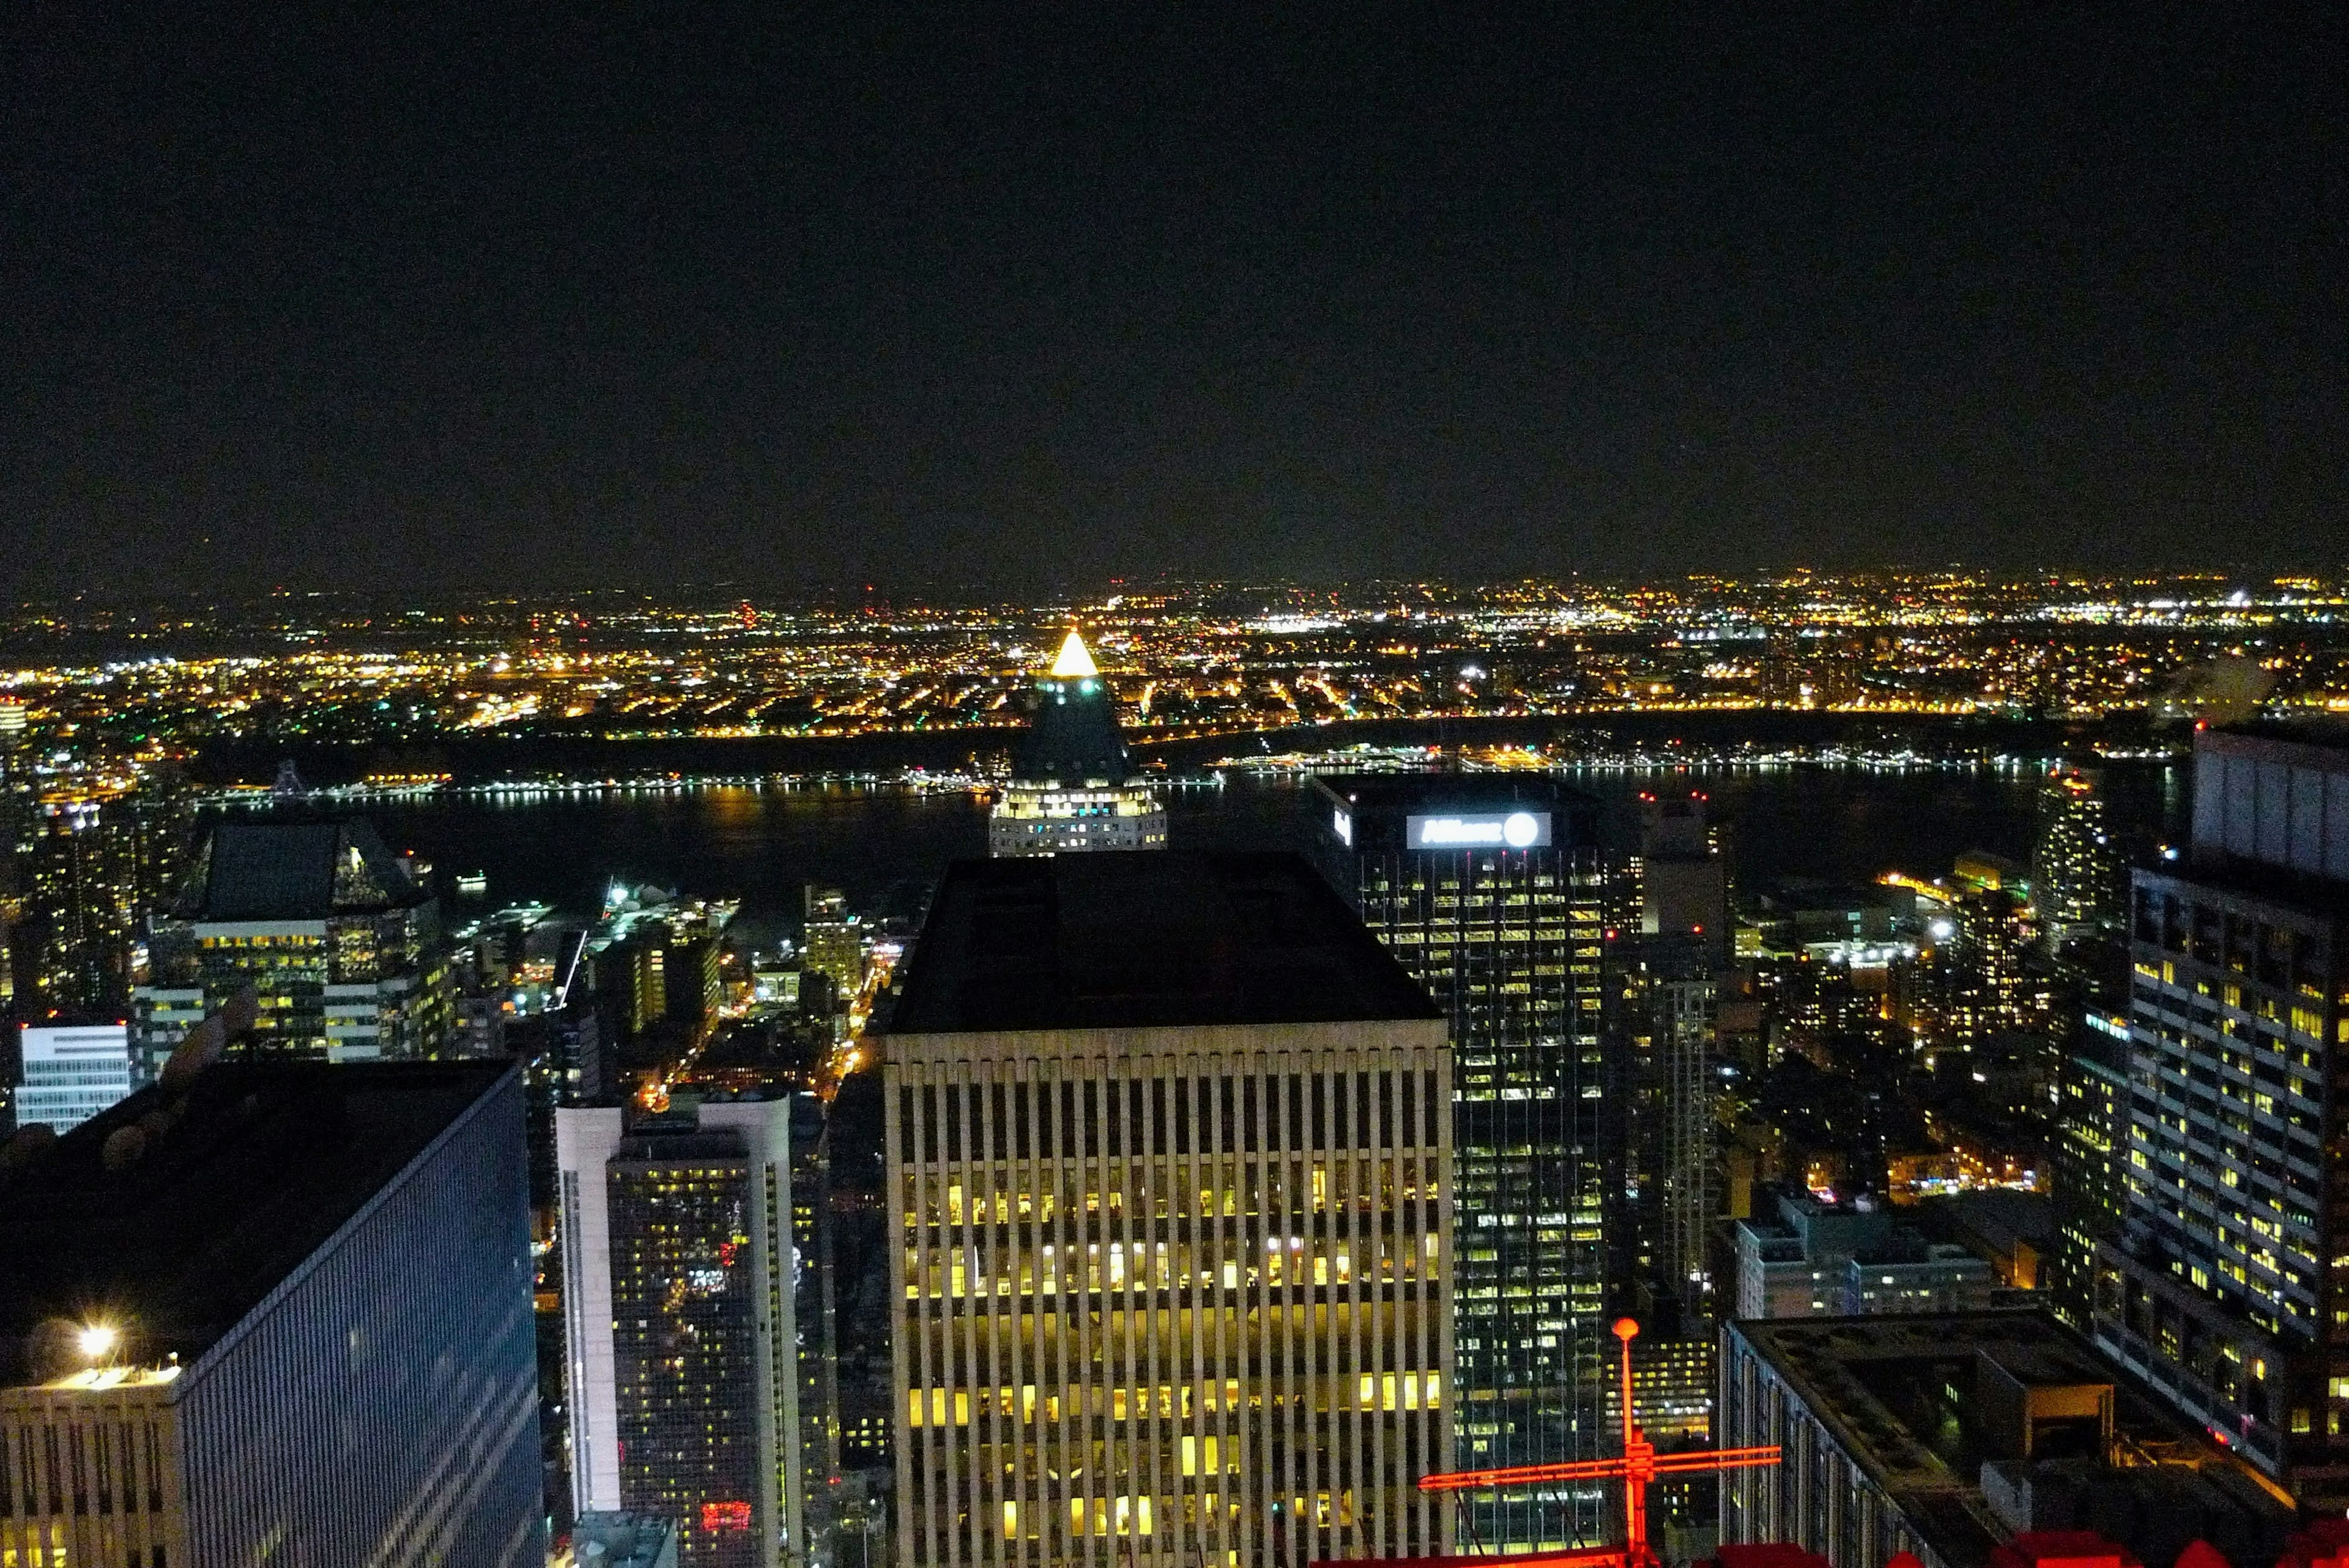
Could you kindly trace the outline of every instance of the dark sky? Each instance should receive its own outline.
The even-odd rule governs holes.
[[[2338,6],[1767,5],[1262,6],[595,5],[591,11],[156,5],[98,11],[19,0],[0,31],[0,592],[304,585],[473,590],[734,577],[779,590],[869,580],[1032,591],[1116,576],[1676,572],[1790,564],[2344,565],[2349,551],[2349,34]]]

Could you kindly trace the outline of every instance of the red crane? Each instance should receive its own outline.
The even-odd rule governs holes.
[[[1646,1489],[1656,1478],[1775,1465],[1781,1460],[1777,1445],[1659,1455],[1634,1421],[1630,1345],[1640,1331],[1636,1321],[1627,1317],[1614,1323],[1613,1331],[1620,1345],[1619,1377],[1623,1452],[1618,1459],[1433,1474],[1417,1482],[1423,1491],[1467,1491],[1574,1481],[1619,1479],[1623,1481],[1625,1535],[1622,1547],[1508,1559],[1515,1568],[1567,1560],[1593,1568],[1610,1563],[1619,1568],[1658,1568],[1659,1560],[1648,1544]]]

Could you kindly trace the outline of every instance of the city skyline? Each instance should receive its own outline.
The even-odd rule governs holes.
[[[2267,7],[114,7],[52,0],[0,16],[0,1568],[447,1563],[461,1568],[2349,1568],[2349,10]]]

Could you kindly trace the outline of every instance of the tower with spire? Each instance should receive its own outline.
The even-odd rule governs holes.
[[[1014,753],[1013,775],[989,815],[989,851],[993,857],[1103,850],[1163,849],[1167,839],[1164,806],[1137,774],[1118,727],[1113,694],[1075,628],[1071,628],[1049,670],[1036,680],[1030,727]]]

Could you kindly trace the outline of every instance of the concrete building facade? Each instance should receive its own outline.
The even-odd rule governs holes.
[[[1451,1065],[1444,1023],[1305,863],[1291,857],[1149,855],[961,863],[938,895],[885,1044],[886,1180],[905,1243],[892,1253],[899,1552],[936,1564],[1301,1565],[1334,1557],[1433,1556],[1450,1549],[1451,1511],[1414,1489],[1453,1456]]]

